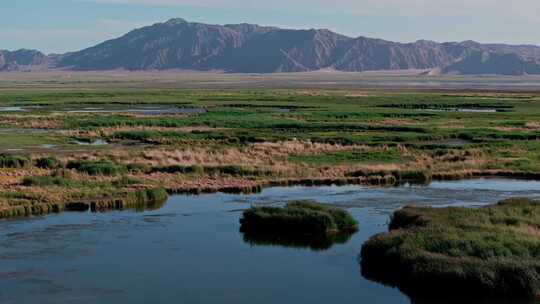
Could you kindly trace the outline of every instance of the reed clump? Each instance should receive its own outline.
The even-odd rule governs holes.
[[[116,164],[108,161],[69,161],[66,167],[68,169],[73,169],[77,171],[86,173],[90,175],[105,175],[112,176],[121,174],[127,172],[127,168],[123,165]]]
[[[355,231],[358,229],[358,223],[347,211],[340,209],[327,206],[309,201],[299,201],[289,203],[284,207],[253,207],[245,211],[240,221],[241,225],[241,230],[245,232],[267,232],[289,234],[324,235],[336,234],[340,232]]]
[[[395,212],[389,225],[390,231],[373,237],[363,245],[361,253],[362,270],[366,277],[398,287],[412,296],[447,292],[449,288],[462,295],[501,296],[532,298],[540,295],[540,202],[527,199],[510,199],[495,205],[482,208],[422,208],[411,206]]]
[[[0,168],[22,168],[31,166],[31,159],[25,156],[15,155],[1,154],[0,157]]]

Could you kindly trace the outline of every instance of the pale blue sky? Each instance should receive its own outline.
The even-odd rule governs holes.
[[[482,42],[498,42],[520,44],[540,44],[540,18],[537,14],[540,10],[540,0],[325,0],[39,0],[0,0],[0,49],[34,48],[47,52],[62,52],[78,50],[121,35],[134,28],[179,17],[192,21],[221,24],[246,22],[294,28],[326,28],[351,36],[365,36],[405,42],[426,39],[441,41],[451,41],[474,40]]]

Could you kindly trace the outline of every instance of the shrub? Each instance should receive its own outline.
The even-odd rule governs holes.
[[[71,161],[65,166],[69,169],[74,169],[80,172],[84,172],[90,175],[107,175],[112,176],[127,172],[127,169],[124,165],[118,165],[110,162],[104,161],[93,162],[79,161]]]
[[[48,176],[28,176],[23,179],[22,184],[22,185],[27,186],[67,186],[71,184],[70,180],[62,177]]]
[[[69,170],[63,169],[57,169],[52,172],[51,176],[56,177],[71,178],[71,172]]]
[[[127,169],[129,172],[136,173],[148,173],[152,172],[153,168],[150,165],[138,163],[127,164]]]
[[[194,174],[201,175],[205,174],[212,175],[220,175],[243,176],[269,176],[273,174],[273,172],[265,170],[254,169],[241,166],[234,165],[212,166],[205,166],[193,165],[189,166],[177,165],[170,166],[158,167],[153,168],[153,172],[179,173],[180,174]]]
[[[0,167],[5,168],[20,168],[27,167],[31,165],[31,161],[28,157],[15,155],[10,155],[2,154],[4,155],[0,155]]]
[[[142,210],[158,208],[165,203],[168,197],[168,194],[164,188],[156,188],[154,189],[145,189],[127,192],[119,196],[104,198],[90,203],[90,209],[94,211],[111,210],[133,208],[137,210]]]
[[[146,202],[155,203],[163,202],[167,200],[168,199],[168,195],[167,191],[163,188],[156,188],[154,189],[147,189],[146,191],[137,193],[144,193],[144,200],[146,200]]]
[[[133,178],[126,176],[122,176],[122,177],[112,182],[112,185],[116,187],[124,187],[132,185],[135,185],[140,183],[140,181],[134,178]]]
[[[242,166],[234,165],[223,165],[225,166],[204,167],[204,172],[211,175],[214,174],[226,175],[237,176],[272,176],[273,172],[266,170],[262,170],[255,168],[251,168]]]
[[[396,171],[392,172],[392,174],[396,179],[397,181],[404,182],[409,181],[407,182],[412,182],[423,183],[430,182],[432,178],[432,176],[430,172],[422,170],[414,170],[410,171]]]
[[[160,132],[156,131],[123,131],[119,132],[115,132],[112,137],[116,139],[126,140],[141,141],[148,141],[148,140],[157,138],[161,137]]]
[[[419,183],[423,184],[432,181],[432,173],[428,171],[423,170],[397,171],[399,170],[391,171],[373,171],[359,170],[347,173],[347,176],[354,177],[391,177],[387,179],[390,182],[397,184],[406,182]]]
[[[287,204],[284,208],[270,207],[254,207],[245,211],[241,220],[242,231],[246,232],[250,231],[262,233],[263,232],[302,234],[327,235],[344,231],[353,231],[357,229],[357,223],[352,216],[343,210],[338,209],[307,201],[301,202],[294,202]]]
[[[303,154],[289,156],[289,161],[298,162],[302,162],[319,165],[333,165],[342,164],[365,163],[382,163],[393,162],[402,160],[401,156],[396,149],[391,149],[387,151],[372,151],[368,152],[360,151],[349,151],[311,155],[301,155]]]
[[[205,170],[202,166],[192,165],[194,166],[173,165],[171,166],[157,167],[153,168],[153,171],[158,172],[172,173],[189,174],[203,174]]]
[[[58,168],[59,166],[59,162],[56,158],[52,157],[44,157],[36,160],[36,166],[43,169],[51,169]]]

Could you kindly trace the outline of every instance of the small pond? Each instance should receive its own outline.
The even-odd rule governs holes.
[[[109,144],[106,140],[100,139],[96,139],[94,140],[73,140],[72,143],[76,145],[85,146],[105,146]]]
[[[18,106],[9,106],[7,107],[0,107],[0,112],[22,112],[27,111],[23,108]]]

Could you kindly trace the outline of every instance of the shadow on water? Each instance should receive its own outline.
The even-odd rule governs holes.
[[[431,304],[435,303],[440,304],[457,304],[455,303],[464,304],[537,304],[540,302],[537,300],[515,299],[505,298],[507,299],[497,298],[477,298],[465,296],[466,295],[457,297],[457,296],[442,295],[438,297],[414,297],[408,296],[411,300],[411,304]],[[452,292],[451,290],[448,292]]]
[[[159,200],[155,201],[140,203],[124,206],[117,206],[119,207],[114,206],[105,208],[101,208],[93,204],[89,205],[84,204],[83,209],[77,210],[70,210],[73,211],[86,211],[90,210],[91,212],[98,213],[103,213],[120,210],[128,211],[132,211],[136,213],[142,213],[146,212],[159,210],[163,208],[167,204],[167,200]]]
[[[329,249],[336,244],[344,244],[348,242],[355,232],[347,232],[329,235],[324,235],[280,233],[275,233],[269,232],[259,233],[247,232],[240,230],[243,235],[244,242],[245,242],[253,246],[277,246],[289,248],[304,249],[309,249],[313,251],[324,251]]]
[[[399,266],[391,264],[379,265],[375,265],[364,262],[359,255],[358,260],[360,267],[362,277],[370,281],[392,288],[396,288],[410,299],[410,304],[431,304],[435,303],[440,304],[534,304],[540,304],[540,299],[515,298],[500,296],[490,296],[482,297],[474,294],[474,291],[457,289],[450,283],[447,284],[447,293],[441,293],[441,288],[437,286],[429,286],[429,279],[421,280],[424,282],[403,282],[399,277]]]

